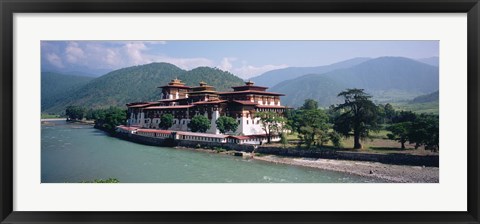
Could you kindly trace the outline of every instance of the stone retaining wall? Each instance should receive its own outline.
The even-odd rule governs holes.
[[[164,139],[146,136],[137,135],[133,134],[117,133],[116,137],[130,141],[142,144],[157,146],[172,147],[177,146],[191,148],[208,148],[210,149],[215,147],[222,148],[228,150],[242,151],[247,152],[252,152],[256,146],[252,145],[233,144],[227,143],[209,142],[186,140],[180,140]]]
[[[343,151],[329,150],[317,150],[295,149],[287,149],[276,147],[258,147],[255,151],[256,153],[269,154],[292,157],[301,157],[318,158],[331,159],[348,160],[361,161],[378,162],[387,164],[420,166],[439,167],[439,156],[435,155],[424,156],[394,153],[390,154],[382,154],[364,153]]]
[[[333,159],[346,160],[361,161],[378,162],[387,164],[420,166],[439,167],[439,156],[424,156],[404,154],[382,154],[364,153],[343,151],[331,150],[311,150],[292,148],[285,149],[280,147],[265,147],[261,146],[236,144],[212,142],[208,142],[185,140],[180,140],[164,139],[133,134],[117,133],[116,136],[117,137],[130,141],[142,144],[158,146],[171,147],[177,146],[191,148],[207,148],[212,149],[215,147],[231,150],[247,152],[252,152],[253,150],[257,153],[277,155],[282,156]]]

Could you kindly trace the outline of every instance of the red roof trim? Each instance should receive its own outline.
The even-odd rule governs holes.
[[[226,100],[219,100],[215,101],[201,101],[193,103],[195,105],[210,104],[216,104],[226,102]]]
[[[172,131],[164,130],[148,129],[139,129],[138,128],[137,133],[143,132],[148,133],[156,133],[167,134],[171,134]]]
[[[222,95],[226,95],[237,94],[252,93],[262,95],[271,95],[284,96],[284,94],[271,92],[260,91],[252,90],[246,90],[244,91],[223,92],[220,92],[217,94]]]
[[[128,130],[129,131],[138,129],[138,127],[130,127],[122,125],[116,127],[124,130]]]
[[[145,107],[150,105],[152,104],[139,104],[135,105],[132,105],[127,107],[134,108],[138,108]]]
[[[155,106],[144,108],[145,109],[179,109],[190,108],[194,106],[192,105],[179,105],[175,106]]]
[[[285,106],[270,105],[258,105],[255,107],[262,108],[279,108],[277,109],[288,108]]]
[[[267,89],[270,87],[258,86],[252,86],[245,85],[241,86],[234,86],[230,88],[238,88],[245,87],[252,88],[250,87],[256,88],[260,88]]]
[[[258,103],[253,102],[249,101],[235,100],[232,101],[243,105],[257,105]]]
[[[163,88],[167,87],[174,88],[191,89],[193,87],[185,86],[170,85],[166,85],[164,86],[160,86],[156,88]]]

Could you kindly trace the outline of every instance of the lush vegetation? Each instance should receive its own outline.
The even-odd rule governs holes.
[[[68,120],[73,120],[77,121],[85,119],[88,120],[93,120],[96,128],[102,129],[108,131],[112,133],[115,131],[116,126],[120,125],[124,125],[126,121],[126,110],[116,107],[110,107],[107,109],[90,109],[88,110],[83,107],[77,106],[68,106],[65,111]]]
[[[167,130],[171,127],[173,126],[174,120],[174,116],[171,114],[163,114],[160,119],[160,123],[159,126],[161,129]]]
[[[377,105],[372,102],[371,96],[367,94],[361,89],[347,89],[339,94],[344,100],[342,104],[333,105],[328,109],[319,109],[315,101],[310,99],[305,100],[304,104],[298,109],[289,110],[285,114],[288,124],[284,127],[289,127],[291,131],[297,135],[296,137],[292,135],[286,136],[289,141],[296,141],[307,148],[321,148],[326,144],[330,142],[332,147],[339,148],[343,148],[343,141],[353,137],[353,149],[363,149],[363,140],[376,138],[383,139],[383,141],[398,141],[400,149],[405,150],[407,142],[417,148],[422,146],[426,149],[433,151],[439,151],[439,119],[438,115],[424,113],[420,114],[409,111],[401,111],[395,110],[393,106],[389,104],[383,105],[381,104]],[[376,147],[380,150],[382,147]]]
[[[116,126],[123,125],[125,125],[126,121],[126,110],[116,107],[111,107],[107,109],[99,109],[94,111],[98,111],[95,121],[95,127],[98,128],[106,130],[113,133],[115,130]]]
[[[325,111],[318,108],[318,104],[315,100],[307,99],[304,104],[300,109],[293,112],[288,115],[289,119],[289,127],[298,134],[298,138],[305,143],[307,148],[317,145],[323,146],[323,144],[329,140],[329,135],[328,133],[331,126],[328,122],[329,122],[329,118]]]
[[[52,114],[48,114],[42,113],[41,115],[41,119],[47,119],[58,118],[62,117],[60,115]]]
[[[267,143],[271,143],[271,139],[272,135],[276,134],[283,133],[286,128],[288,128],[287,125],[287,121],[285,117],[280,116],[276,113],[272,112],[258,112],[257,114],[256,112],[256,117],[260,118],[260,123],[262,127],[263,130],[267,136]]]
[[[217,90],[222,91],[230,90],[232,86],[243,85],[243,80],[230,73],[215,68],[203,67],[197,68],[190,71],[186,71],[168,63],[153,63],[150,64],[125,68],[114,71],[90,81],[79,88],[72,88],[60,95],[56,95],[54,102],[42,108],[42,112],[51,113],[59,113],[63,112],[65,105],[76,105],[95,109],[106,108],[110,106],[123,107],[127,103],[139,101],[152,101],[160,99],[160,91],[157,87],[165,85],[173,79],[178,78],[190,86],[197,86],[199,81],[204,81],[211,85],[215,86]],[[55,80],[50,81],[54,83],[46,83],[45,86],[50,86],[55,85]]]
[[[62,74],[50,72],[41,72],[41,108],[42,112],[48,108],[54,105],[66,95],[72,92],[77,90],[93,79],[92,77],[69,75]]]
[[[237,122],[234,118],[226,116],[220,116],[216,121],[216,126],[220,133],[224,134],[228,132],[235,132],[237,129],[239,124]]]
[[[67,118],[67,120],[72,120],[76,121],[81,120],[85,117],[86,113],[86,109],[84,107],[76,106],[68,106],[65,111],[65,114]]]
[[[438,102],[439,100],[439,91],[435,91],[435,92],[428,94],[419,96],[413,99],[411,103],[423,103],[434,102]]]
[[[348,138],[353,131],[354,143],[354,149],[361,149],[362,147],[360,139],[365,139],[368,135],[370,131],[376,131],[380,128],[378,127],[379,115],[379,111],[376,105],[371,100],[371,96],[367,94],[361,89],[348,89],[340,93],[337,95],[344,98],[344,103],[338,105],[333,108],[333,112],[340,112],[339,116],[336,116],[334,120],[334,130]]]
[[[200,132],[205,133],[211,127],[210,120],[206,117],[202,115],[195,115],[187,125],[189,129],[193,132]]]

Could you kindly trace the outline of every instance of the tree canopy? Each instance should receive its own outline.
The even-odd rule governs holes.
[[[304,104],[298,109],[305,110],[310,110],[317,109],[318,107],[318,102],[312,99],[305,99]]]
[[[330,126],[328,122],[329,118],[327,114],[322,110],[315,108],[316,102],[312,100],[313,101],[305,102],[304,108],[309,108],[307,109],[302,109],[297,111],[292,118],[293,122],[291,122],[292,128],[295,131],[299,134],[299,138],[306,144],[307,148],[309,148],[313,145],[320,144],[321,146],[329,140],[329,136],[328,134]]]
[[[216,126],[220,133],[224,134],[228,132],[234,132],[236,131],[238,127],[238,123],[237,122],[234,118],[226,116],[220,116],[216,121]]]
[[[278,114],[273,112],[258,112],[255,116],[260,119],[260,122],[263,130],[267,136],[267,139],[268,143],[271,143],[271,138],[273,134],[278,134],[283,131],[282,130],[283,126],[286,125],[286,119]]]
[[[159,127],[162,129],[166,130],[173,126],[173,122],[174,118],[172,114],[163,114],[160,119]]]
[[[86,113],[86,109],[82,107],[78,106],[68,106],[65,111],[65,115],[66,115],[68,120],[81,120],[85,117]]]
[[[362,147],[360,140],[366,138],[370,131],[378,130],[378,108],[371,100],[371,96],[365,93],[363,89],[348,89],[340,93],[337,96],[344,98],[344,103],[336,106],[333,110],[341,112],[341,114],[335,118],[334,125],[334,129],[341,134],[349,138],[351,132],[353,131],[354,143],[354,149],[361,149]]]
[[[96,117],[95,122],[95,127],[106,130],[110,132],[114,132],[116,127],[120,125],[124,125],[126,122],[127,117],[126,114],[126,110],[116,107],[111,107],[107,109],[98,109],[97,112],[92,112],[94,113]]]
[[[211,127],[210,120],[206,117],[202,115],[196,115],[198,116],[194,116],[188,124],[187,126],[189,127],[192,132],[201,132],[205,133]]]

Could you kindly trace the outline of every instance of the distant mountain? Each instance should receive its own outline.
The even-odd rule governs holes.
[[[255,82],[256,85],[270,87],[274,86],[282,81],[294,79],[304,75],[311,74],[319,74],[329,72],[338,69],[347,68],[362,63],[371,59],[372,58],[355,58],[348,60],[328,65],[312,67],[291,67],[269,71],[253,78],[251,78],[251,81]]]
[[[61,74],[49,72],[41,72],[41,107],[42,111],[54,105],[57,101],[61,99],[67,94],[75,90],[80,88],[87,83],[93,79],[92,77],[78,76]]]
[[[341,91],[347,88],[358,88],[365,89],[367,93],[372,94],[376,100],[381,99],[382,102],[411,99],[411,98],[438,90],[439,86],[439,82],[438,67],[433,66],[410,59],[398,57],[382,57],[367,61],[349,68],[336,70],[322,74],[311,74],[294,79],[281,82],[269,90],[286,94],[282,99],[283,104],[296,107],[300,106],[306,98],[311,98],[317,100],[321,106],[328,106],[341,100],[334,97]]]
[[[204,81],[211,85],[215,86],[217,90],[222,91],[230,90],[232,86],[243,85],[243,80],[230,73],[218,69],[207,67],[201,67],[188,71],[179,68],[174,65],[166,63],[153,63],[148,65],[135,66],[116,70],[93,80],[76,91],[72,91],[55,104],[50,107],[45,109],[45,112],[61,113],[69,105],[79,105],[88,108],[103,108],[111,106],[119,106],[124,107],[126,103],[138,101],[150,101],[159,100],[160,96],[160,90],[156,87],[165,85],[174,78],[180,79],[190,86],[198,86],[199,81]]]
[[[438,67],[439,65],[439,57],[431,57],[427,58],[417,59],[417,61],[421,61],[420,62],[428,64],[434,66]]]
[[[428,94],[419,96],[415,98],[410,102],[412,103],[423,103],[434,102],[438,102],[439,100],[439,91],[435,91],[435,92]]]
[[[337,99],[337,94],[346,88],[346,86],[330,78],[324,76],[314,75],[306,75],[293,80],[289,80],[282,82],[271,88],[271,92],[278,92],[286,95],[281,97],[281,101],[283,105],[291,107],[297,107],[303,104],[305,99],[313,99],[317,101],[322,106],[327,106],[341,102]]]

